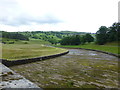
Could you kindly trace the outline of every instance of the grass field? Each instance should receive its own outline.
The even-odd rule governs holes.
[[[0,41],[6,42],[6,44],[10,44],[10,42],[14,42],[14,44],[51,44],[47,41],[45,41],[43,40],[30,38],[30,40],[28,41],[20,40],[12,39],[4,38],[0,38]]]
[[[33,39],[29,41],[17,41],[13,44],[2,44],[2,59],[13,60],[23,59],[27,58],[31,58],[43,56],[51,55],[64,52],[64,51],[68,51],[67,50],[58,48],[50,47],[43,45],[45,44],[49,44],[49,43],[44,41]]]
[[[112,42],[114,43],[108,43],[104,45],[97,45],[93,43],[89,44],[81,45],[57,45],[57,47],[65,47],[76,48],[80,48],[91,49],[104,51],[109,52],[116,54],[120,54],[119,49],[118,43],[116,42]]]

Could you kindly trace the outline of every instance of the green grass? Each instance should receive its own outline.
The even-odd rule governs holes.
[[[24,59],[29,58],[33,58],[43,56],[51,55],[61,53],[66,51],[68,50],[58,48],[50,47],[45,46],[44,44],[51,44],[47,42],[42,40],[36,39],[32,39],[29,41],[20,41],[22,40],[17,41],[13,44],[2,44],[0,47],[2,47],[2,59],[13,60]]]
[[[120,44],[120,42],[115,42],[117,41],[113,42],[109,42],[104,45],[116,46],[119,46]]]
[[[14,44],[27,44],[25,43],[30,44],[51,44],[47,41],[45,41],[43,40],[30,38],[30,40],[29,41],[21,40],[12,39],[4,38],[0,38],[0,41],[6,42],[6,44],[9,44],[9,42],[14,42]]]
[[[120,54],[120,52],[117,51],[119,51],[118,48],[117,43],[113,42],[115,43],[108,43],[105,45],[98,45],[91,43],[92,44],[79,45],[57,45],[57,47],[64,47],[77,48],[81,48],[90,49],[99,50],[112,53],[116,54]]]

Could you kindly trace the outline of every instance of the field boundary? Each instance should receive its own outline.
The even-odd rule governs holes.
[[[91,49],[82,48],[78,48],[66,47],[60,47],[60,48],[73,49],[78,49],[87,50],[99,52],[107,54],[118,57],[119,58],[120,58],[120,54],[116,54],[112,53],[99,50]]]
[[[70,52],[68,51],[62,53],[51,55],[45,56],[33,58],[23,59],[18,60],[10,61],[6,59],[1,59],[2,63],[3,64],[9,67],[10,66],[18,65],[25,64],[38,61],[44,60],[48,59],[53,58],[64,55]]]

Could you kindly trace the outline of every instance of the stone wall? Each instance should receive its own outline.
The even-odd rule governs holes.
[[[23,64],[34,62],[38,61],[52,58],[56,57],[67,54],[68,53],[70,52],[68,51],[66,51],[66,52],[58,54],[46,56],[41,57],[31,58],[19,60],[10,61],[8,60],[2,59],[2,64],[6,65],[7,66],[11,66]]]
[[[35,84],[28,80],[22,76],[16,73],[4,65],[0,63],[0,68],[2,68],[2,72],[1,70],[2,74],[1,72],[0,77],[2,78],[2,82],[0,82],[0,90],[3,89],[3,90],[6,89],[4,90],[8,89],[9,90],[11,87],[11,89],[16,88],[15,90],[18,88],[22,88],[20,90],[23,88],[35,88],[41,90],[43,90]]]

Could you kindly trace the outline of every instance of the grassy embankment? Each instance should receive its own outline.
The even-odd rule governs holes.
[[[90,49],[99,50],[112,53],[116,54],[120,54],[119,49],[118,42],[114,42],[110,43],[106,43],[105,45],[97,45],[93,43],[82,45],[55,45],[58,47],[62,47],[75,48],[81,48]]]
[[[22,40],[16,41],[11,39],[11,40],[4,39],[5,42],[6,40],[7,44],[2,44],[2,59],[13,60],[23,59],[27,58],[31,58],[50,55],[61,53],[67,51],[64,49],[49,47],[45,46],[44,44],[48,44],[47,45],[51,43],[37,39],[32,39],[29,41],[20,41]],[[14,44],[9,44],[7,43],[11,42],[14,41]]]

